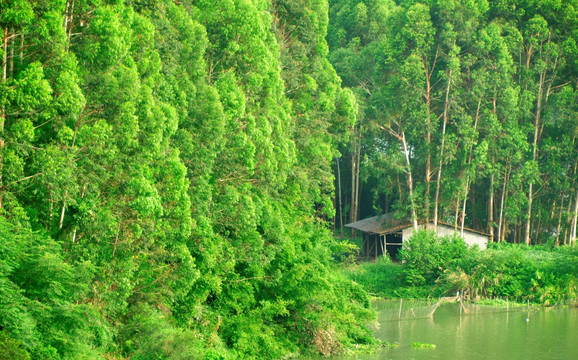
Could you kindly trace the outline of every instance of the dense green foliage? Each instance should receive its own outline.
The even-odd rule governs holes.
[[[499,297],[522,302],[529,301],[546,305],[561,303],[577,304],[578,300],[578,250],[572,247],[540,246],[529,248],[515,244],[495,244],[485,251],[475,247],[470,249],[460,237],[448,238],[440,238],[431,232],[422,231],[412,237],[400,254],[403,263],[394,263],[388,258],[382,258],[374,263],[366,263],[347,271],[348,276],[375,294],[387,297],[418,298],[452,296],[459,292],[464,296],[471,299]]]
[[[552,239],[558,244],[575,243],[578,211],[578,4],[575,0],[550,1],[538,0],[331,0],[328,38],[331,61],[347,87],[353,90],[360,105],[359,120],[356,126],[354,140],[343,149],[343,160],[337,173],[343,190],[339,197],[344,212],[336,218],[353,221],[381,212],[396,210],[399,217],[438,221],[470,227],[490,233],[496,241],[544,243]]]
[[[575,241],[578,222],[577,1],[357,0],[3,0],[0,9],[0,358],[63,359],[96,358],[164,359],[281,358],[310,352],[330,355],[373,340],[363,323],[372,316],[365,290],[336,271],[336,261],[351,253],[352,247],[335,241],[328,228],[338,213],[342,223],[372,209],[360,205],[371,196],[376,210],[398,210],[401,215],[459,223],[489,231],[496,239],[570,244]],[[456,241],[434,239],[428,234],[417,236],[403,253],[406,263],[402,268],[380,262],[374,265],[376,284],[382,279],[399,296],[466,290],[473,295],[518,297],[547,303],[576,298],[576,251],[565,247],[552,251],[500,247],[481,254]]]
[[[327,219],[333,218],[331,163],[356,120],[355,99],[351,92],[341,89],[341,82],[327,58],[328,5],[326,1],[209,0],[179,1],[20,0],[0,2],[2,76],[0,91],[0,357],[46,359],[114,358],[159,359],[277,358],[306,352],[337,353],[357,343],[373,342],[363,322],[372,316],[365,292],[335,271],[333,254],[345,251],[328,232]]]

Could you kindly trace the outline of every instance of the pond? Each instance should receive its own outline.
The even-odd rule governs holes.
[[[360,354],[348,358],[363,359],[465,359],[471,360],[482,359],[578,359],[578,308],[534,308],[504,306],[478,306],[466,305],[462,306],[458,303],[442,303],[438,306],[430,304],[409,303],[383,300],[375,304],[378,311],[378,323],[373,325],[376,337],[390,343],[397,343],[398,347],[384,348],[372,354]],[[436,345],[430,348],[411,346],[415,343]]]

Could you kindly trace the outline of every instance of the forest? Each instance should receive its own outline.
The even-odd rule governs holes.
[[[343,224],[380,212],[394,211],[401,217],[449,222],[491,233],[495,241],[561,246],[575,244],[578,208],[578,26],[577,0],[426,0],[5,0],[0,2],[1,72],[0,89],[0,359],[268,359],[339,354],[376,341],[365,325],[374,318],[367,291],[342,271],[342,263],[356,248],[340,238]],[[559,274],[574,272],[576,252],[561,250],[570,266]],[[426,270],[412,269],[416,283]]]
[[[344,155],[336,160],[338,184],[336,225],[341,233],[343,224],[376,214],[393,211],[401,218],[437,223],[441,221],[486,232],[495,240],[529,244],[575,244],[578,208],[578,118],[577,114],[578,50],[578,2],[571,0],[522,1],[506,0],[433,0],[427,1],[331,0],[328,42],[331,50],[330,59],[346,87],[354,91],[359,107],[351,141],[339,150]]]

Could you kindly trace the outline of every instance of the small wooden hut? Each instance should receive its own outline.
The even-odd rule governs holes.
[[[362,257],[373,258],[380,256],[384,256],[387,252],[392,259],[397,259],[398,252],[402,247],[403,243],[408,240],[414,233],[413,225],[410,221],[395,219],[392,213],[387,213],[344,225],[346,227],[363,232],[363,240],[360,246],[360,254]],[[437,232],[438,236],[452,236],[455,234],[462,236],[467,244],[471,246],[476,245],[485,250],[491,235],[479,231],[467,228],[462,229],[453,225],[438,221]],[[420,230],[426,228],[425,222],[420,222],[418,226]],[[435,228],[433,222],[430,222],[426,227],[432,230]]]

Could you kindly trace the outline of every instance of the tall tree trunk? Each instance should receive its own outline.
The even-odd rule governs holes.
[[[525,226],[524,241],[525,245],[530,245],[530,234],[531,216],[532,212],[533,192],[533,185],[530,181],[528,193],[528,203],[527,218]]]
[[[361,138],[361,129],[359,128],[354,140],[352,152],[352,176],[351,201],[350,218],[350,222],[355,222],[358,220],[359,202],[359,168],[360,164]]]
[[[64,22],[64,28],[67,39],[66,52],[68,52],[70,47],[70,41],[72,33],[74,14],[74,0],[70,0],[66,2],[66,4]]]
[[[425,224],[426,230],[429,224],[430,192],[431,170],[431,104],[431,87],[429,73],[428,75],[426,69],[426,79],[427,83],[426,88],[426,114],[427,128],[426,141],[427,153],[426,157],[425,180],[426,185],[425,202],[425,216],[426,220]]]
[[[15,40],[15,36],[13,36],[11,37],[10,56],[10,77],[13,77],[14,67],[14,56]]]
[[[359,219],[359,209],[360,187],[360,166],[361,144],[361,133],[358,140],[357,155],[357,160],[356,175],[355,180],[356,178],[356,189],[355,194],[356,196],[355,201],[356,205],[355,209],[356,211],[355,215],[356,219]]]
[[[4,83],[7,79],[8,53],[7,49],[9,37],[9,31],[8,27],[5,27],[4,31],[3,42],[2,47],[3,45],[3,74],[2,79]]]
[[[463,203],[461,219],[461,232],[463,233],[465,223],[466,211],[466,205],[469,194],[470,187],[471,169],[470,169],[473,159],[473,155],[474,139],[472,138],[470,143],[470,147],[468,153],[468,159],[466,169],[466,178],[463,199]],[[474,137],[477,130],[477,126],[480,118],[480,114],[482,99],[482,97],[479,97],[473,127],[474,133]]]
[[[429,61],[427,57],[422,57],[422,60],[426,82],[425,96],[426,104],[426,157],[425,180],[426,185],[425,202],[425,225],[427,230],[430,218],[430,187],[432,171],[431,170],[431,145],[432,131],[431,116],[432,88],[431,79],[437,62],[439,51],[439,47],[436,51],[435,57],[430,69]]]
[[[536,226],[533,226],[532,229],[534,229],[533,238],[535,238],[537,243],[540,244],[542,244],[542,240],[541,231],[543,215],[540,213],[538,213],[537,220],[538,221]],[[538,206],[538,209],[541,209],[541,206]],[[542,203],[540,202],[538,205],[539,205]],[[535,220],[534,223],[535,225]]]
[[[541,114],[542,110],[542,102],[546,72],[546,69],[540,72],[536,109],[534,125],[534,136],[532,146],[532,159],[534,163],[537,159],[537,148],[539,135]],[[528,197],[528,205],[526,226],[525,230],[524,241],[526,245],[530,245],[531,219],[532,211],[533,195],[533,179],[529,180]]]
[[[341,181],[340,164],[339,157],[335,157],[337,169],[337,174],[338,190],[337,194],[338,204],[339,215],[340,231],[340,235],[343,236],[343,221],[342,202]]]
[[[494,239],[494,184],[494,178],[495,176],[492,172],[490,180],[490,193],[488,201],[488,217],[487,226],[490,236],[492,242]],[[491,162],[495,162],[494,158]]]
[[[577,233],[578,221],[578,190],[576,190],[575,201],[573,218],[571,236],[569,243],[569,245],[574,246],[575,246],[576,242]]]
[[[54,204],[53,193],[52,188],[50,188],[49,193],[50,196],[49,201],[49,213],[48,222],[46,226],[46,230],[50,229],[52,225],[53,214],[54,210]]]
[[[350,211],[349,218],[350,222],[356,222],[355,213],[355,195],[356,183],[355,179],[356,169],[357,164],[356,157],[357,152],[356,149],[356,140],[355,137],[352,144],[353,146],[351,156],[351,200]]]
[[[573,194],[571,194],[568,202],[568,207],[566,213],[567,214],[566,219],[566,223],[565,228],[563,245],[568,245],[569,243],[569,237],[568,239],[569,233],[569,229],[571,235],[572,219],[571,212],[572,206],[573,200],[574,202]]]
[[[570,233],[570,240],[567,244],[574,246],[576,245],[576,229],[578,226],[578,182],[577,178],[578,174],[578,157],[574,163],[574,185],[576,188],[576,193],[574,201],[575,202],[574,209],[574,218],[572,222],[573,226],[572,225],[572,230]],[[572,202],[572,196],[570,196],[570,200],[568,206],[568,218],[570,218],[570,205]],[[576,145],[576,135],[572,140],[572,145]],[[563,243],[566,244],[566,242]]]
[[[72,0],[69,25],[68,27],[67,42],[67,52],[69,51],[70,45],[70,41],[72,33],[74,16],[74,0]]]
[[[562,219],[562,215],[564,207],[564,201],[565,193],[562,193],[560,202],[559,211],[558,221],[557,225],[556,236],[556,246],[559,246],[560,244],[560,240],[559,242],[560,236],[561,225]]]
[[[448,82],[446,87],[446,91],[444,105],[443,119],[442,134],[442,138],[440,152],[440,157],[439,166],[437,174],[436,190],[435,194],[434,209],[434,227],[437,231],[438,218],[439,200],[440,189],[441,183],[443,163],[445,146],[445,139],[446,129],[448,121],[449,115],[449,95],[451,86],[452,76],[452,72],[451,67],[448,74]]]
[[[465,197],[463,202],[462,203],[462,210],[460,218],[460,232],[462,236],[463,236],[465,224],[466,209],[467,203],[467,197]]]
[[[460,196],[459,192],[458,192],[456,200],[455,209],[455,218],[454,231],[458,232],[457,231],[458,227],[458,223],[460,222],[459,218],[460,210]],[[465,206],[465,201],[464,204]]]
[[[5,124],[6,116],[6,110],[3,102],[0,112],[0,210],[3,206],[4,191],[3,186],[3,170],[4,160],[3,156],[5,144],[4,133]],[[8,36],[9,32],[7,26],[4,30],[3,39],[3,63],[2,84],[5,85],[7,78],[7,50]]]
[[[498,241],[501,242],[502,240],[503,222],[503,218],[504,206],[506,194],[509,167],[507,166],[505,170],[504,177],[504,182],[503,184],[501,197],[500,206],[499,222],[498,229]]]
[[[61,209],[61,213],[59,221],[59,230],[62,230],[65,214],[66,206],[66,201],[64,201]]]
[[[489,202],[488,225],[487,223],[489,233],[492,241],[494,241],[495,229],[494,221],[495,219],[494,215],[495,209],[495,199],[494,201],[495,191],[494,186],[495,180],[495,174],[493,170],[492,172],[490,182],[490,195]],[[493,116],[497,119],[497,98],[498,94],[496,89],[494,86],[494,95],[492,101],[492,112]],[[496,164],[495,153],[492,156],[492,164]],[[495,137],[493,140],[496,141]]]
[[[500,242],[505,242],[505,238],[507,233],[507,221],[505,217],[503,220],[502,232]]]
[[[407,176],[407,180],[409,191],[410,200],[411,208],[411,213],[414,230],[416,233],[418,230],[418,222],[414,196],[413,191],[413,181],[410,161],[409,156],[409,151],[408,149],[404,130],[401,133],[401,138],[404,150],[405,160],[406,158]]]

